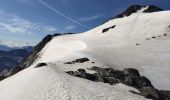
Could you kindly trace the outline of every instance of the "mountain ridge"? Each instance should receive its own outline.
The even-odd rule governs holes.
[[[59,34],[46,36],[35,48],[32,54],[18,66],[16,66],[14,70],[11,71],[11,75],[16,74],[0,82],[0,95],[0,99],[11,100],[16,100],[20,99],[29,100],[29,99],[36,100],[42,99],[47,100],[63,99],[64,100],[82,100],[86,99],[91,100],[112,100],[116,99],[123,100],[146,100],[150,99],[164,100],[169,99],[169,91],[164,90],[170,90],[169,60],[170,58],[169,54],[170,46],[169,47],[170,39],[170,11],[157,11],[159,12],[150,13],[138,12],[129,16],[111,20],[95,28],[86,32],[80,34],[64,35]],[[115,81],[117,84],[112,85]],[[8,94],[12,94],[12,96],[8,96]]]

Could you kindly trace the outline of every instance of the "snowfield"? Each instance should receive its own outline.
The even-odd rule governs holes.
[[[139,91],[135,89],[121,84],[111,85],[103,83],[98,82],[94,82],[79,78],[67,75],[64,71],[76,70],[80,68],[86,69],[86,72],[93,73],[87,69],[93,66],[106,67],[110,67],[116,69],[131,68],[129,67],[138,69],[141,74],[149,78],[154,86],[159,89],[170,90],[170,23],[170,11],[160,11],[162,12],[146,13],[139,12],[127,17],[114,19],[109,21],[104,24],[89,31],[83,33],[71,35],[65,35],[56,37],[51,40],[43,49],[40,53],[39,57],[32,66],[20,72],[15,75],[4,80],[0,82],[0,100],[145,100],[146,98],[129,92],[130,89],[137,92]],[[71,61],[83,57],[87,57],[91,60],[85,63],[66,65],[65,62]],[[49,65],[38,68],[34,68],[36,64],[40,63],[45,62]],[[104,33],[102,33],[103,28],[104,29],[112,26],[116,24],[115,28],[111,29]],[[90,63],[94,60],[95,64]]]

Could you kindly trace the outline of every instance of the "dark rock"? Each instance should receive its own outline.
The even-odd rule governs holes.
[[[78,72],[82,73],[86,73],[87,72],[83,69],[78,69]]]
[[[85,57],[86,58],[80,58],[73,61],[64,63],[65,64],[72,64],[79,63],[83,63],[89,61],[89,59]]]
[[[89,80],[97,82],[98,80],[96,76],[97,75],[86,73],[86,78]]]
[[[162,11],[162,9],[156,6],[152,5],[151,5],[147,8],[149,9],[147,9],[142,12],[150,13],[155,12]]]
[[[86,71],[83,69],[78,69],[78,73],[80,77],[85,78],[86,78]]]
[[[47,66],[47,64],[45,63],[40,63],[36,65],[35,68],[42,67],[43,66]]]
[[[118,71],[111,68],[101,68],[94,66],[89,70],[92,70],[96,72],[94,75],[97,77],[98,81],[106,83],[113,84],[118,83],[118,81],[123,81],[123,79],[121,75],[123,75],[123,77],[126,76],[122,73],[124,72],[118,72]]]
[[[123,70],[126,76],[130,76],[128,75],[133,76],[140,76],[139,71],[137,69],[131,68],[126,68]]]
[[[64,33],[64,35],[70,35],[75,34],[77,33],[73,33],[69,32],[71,33]]]
[[[113,25],[113,26],[106,28],[102,30],[102,33],[104,33],[110,30],[111,29],[115,28],[116,26],[117,25]]]
[[[118,83],[120,82],[115,78],[111,77],[107,77],[106,79],[108,84],[109,83],[111,85]]]
[[[153,87],[153,86],[148,78],[147,78],[143,76],[141,77],[140,77],[138,81],[140,89],[141,87],[145,87],[148,86]]]
[[[114,25],[110,27],[112,29],[116,27],[116,25]]]
[[[76,60],[75,62],[78,63],[83,63],[89,61],[89,59],[85,57],[86,58],[81,58]]]
[[[167,36],[167,34],[163,34],[163,36]]]
[[[0,75],[0,81],[4,79],[5,77]]]
[[[102,30],[102,33],[104,33],[110,30],[108,29],[110,28],[106,28]]]
[[[70,75],[74,75],[74,71],[67,71],[66,73]]]
[[[63,63],[66,64],[74,64],[71,62],[65,62],[67,63]]]
[[[125,83],[125,75],[123,71],[115,70],[114,70],[110,72],[110,77],[117,79],[120,83]]]
[[[154,35],[152,38],[156,38]]]
[[[136,45],[141,45],[137,43],[136,43]]]
[[[131,6],[125,11],[117,16],[116,18],[121,18],[125,16],[129,16],[134,13],[135,13],[143,7],[143,6],[138,5],[134,5],[132,6]]]
[[[142,76],[143,77],[137,76],[127,76],[125,80],[125,84],[132,86],[136,88],[140,88],[144,87],[149,86],[153,87],[150,81],[150,79],[149,81],[146,77]]]
[[[96,62],[90,62],[94,64]]]
[[[81,74],[77,71],[75,71],[74,74],[74,76],[79,77],[81,77]]]
[[[140,75],[137,69],[131,68],[126,68],[122,71],[118,70],[115,70],[111,68],[102,68],[94,66],[93,67],[89,69],[94,71],[96,72],[92,74],[86,73],[87,72],[83,69],[78,69],[78,71],[69,71],[65,73],[68,73],[70,75],[82,78],[96,82],[100,82],[107,83],[111,85],[118,83],[122,83],[135,88],[139,90],[141,92],[139,93],[138,93],[134,91],[129,91],[132,93],[140,95],[150,99],[157,100],[170,100],[170,91],[160,91],[154,88],[151,83],[150,80],[143,76],[140,76]]]
[[[92,75],[96,76],[96,80],[101,82],[106,83],[107,82],[103,75],[102,75],[99,73],[95,73]]]
[[[161,100],[170,100],[170,91],[160,90],[159,92]]]
[[[158,90],[157,90],[152,87],[148,86],[149,87],[142,87],[140,90],[140,94],[145,97],[150,99],[159,100],[160,100],[160,98]]]

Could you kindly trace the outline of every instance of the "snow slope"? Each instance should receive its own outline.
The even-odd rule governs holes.
[[[91,67],[94,65],[101,67],[111,67],[115,69],[120,69],[132,67],[138,69],[142,75],[144,75],[150,79],[152,83],[156,88],[161,89],[170,90],[170,66],[170,27],[169,29],[170,21],[170,11],[160,11],[162,12],[146,13],[138,12],[128,17],[120,18],[111,20],[104,24],[89,31],[79,34],[68,35],[60,36],[54,38],[45,46],[41,52],[39,57],[32,66],[20,72],[15,75],[4,80],[0,82],[0,100],[67,100],[145,100],[146,98],[140,96],[135,94],[130,93],[129,90],[133,90],[139,92],[135,89],[121,84],[113,85],[113,86],[103,83],[98,82],[94,82],[71,76],[64,73],[66,71],[73,70],[77,70],[78,68],[82,68],[86,69]],[[79,64],[66,65],[65,62],[71,61],[83,57],[88,57],[90,60],[90,62]],[[49,65],[38,68],[34,68],[38,62],[45,62]],[[102,33],[103,28],[104,29],[112,26],[116,24],[116,27],[104,33]],[[97,63],[94,64],[90,63],[93,61]],[[162,35],[167,33],[167,36]],[[150,38],[154,36],[157,38]]]

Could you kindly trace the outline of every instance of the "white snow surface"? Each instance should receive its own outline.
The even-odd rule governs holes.
[[[137,13],[132,15],[128,17],[120,18],[111,20],[104,24],[89,31],[83,33],[71,35],[65,35],[56,37],[51,40],[43,49],[40,53],[38,58],[33,65],[26,69],[0,82],[0,100],[145,100],[146,98],[129,92],[130,89],[137,92],[139,91],[135,89],[122,84],[111,85],[104,83],[98,82],[94,82],[80,78],[74,77],[66,74],[65,71],[76,70],[80,68],[86,69],[86,72],[93,73],[87,69],[93,66],[104,67],[110,67],[116,69],[130,68],[134,68],[138,69],[141,74],[149,78],[154,86],[159,89],[170,90],[170,23],[170,11],[160,11],[162,12],[146,13]],[[91,61],[79,64],[63,64],[66,62],[75,60],[83,57],[88,57]],[[36,64],[41,62],[45,62],[49,65],[38,68],[34,68]],[[104,29],[112,26],[116,24],[116,27],[104,33],[102,33],[103,28]],[[163,34],[167,34],[167,36],[163,36]],[[95,64],[92,63],[94,60]],[[152,38],[154,36],[157,38]]]

